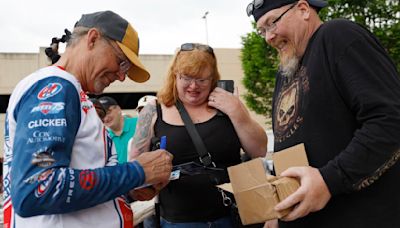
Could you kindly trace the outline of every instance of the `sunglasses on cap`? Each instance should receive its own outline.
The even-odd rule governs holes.
[[[254,10],[259,8],[263,5],[264,1],[265,0],[253,0],[253,2],[249,3],[246,9],[247,15],[250,16],[253,14]]]
[[[214,53],[213,48],[209,47],[211,46],[195,43],[185,43],[181,45],[180,51],[194,51],[192,50],[196,49],[200,50],[205,51],[210,54],[214,57],[215,57]]]

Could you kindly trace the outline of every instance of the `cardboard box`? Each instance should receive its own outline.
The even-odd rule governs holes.
[[[274,210],[275,205],[284,199],[296,190],[300,186],[297,180],[293,178],[283,177],[279,177],[279,174],[288,168],[294,166],[308,166],[308,162],[303,144],[300,144],[273,154],[272,158],[274,162],[275,171],[278,177],[267,175],[265,166],[264,159],[260,158],[254,159],[228,168],[228,171],[231,183],[217,186],[234,194],[236,202],[242,222],[245,225],[266,222],[264,221],[282,217],[289,213],[291,209],[278,212]]]

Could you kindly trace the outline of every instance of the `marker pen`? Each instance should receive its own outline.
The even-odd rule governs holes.
[[[160,140],[160,149],[166,149],[167,144],[167,140],[166,136],[162,136]]]

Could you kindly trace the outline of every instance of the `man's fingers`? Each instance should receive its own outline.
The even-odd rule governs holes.
[[[282,218],[281,219],[281,220],[286,221],[292,221],[298,218],[306,216],[309,212],[307,208],[309,207],[304,203],[300,203],[300,204],[295,205],[292,211],[288,214]]]
[[[157,150],[155,151],[142,153],[138,158],[137,156],[137,161],[141,164],[144,170],[146,178],[146,183],[151,184],[163,182],[168,182],[169,178],[172,168],[172,162],[173,156],[165,150]]]
[[[274,209],[278,211],[280,211],[291,207],[297,204],[303,200],[304,196],[304,194],[302,194],[302,190],[303,189],[299,188],[294,193],[290,195],[278,204],[276,205]]]
[[[302,173],[302,168],[304,167],[291,167],[287,169],[280,174],[280,176],[291,177],[299,177]]]

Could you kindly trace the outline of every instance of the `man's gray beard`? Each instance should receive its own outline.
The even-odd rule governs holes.
[[[291,57],[286,63],[282,65],[280,65],[279,69],[282,75],[287,78],[288,78],[290,82],[292,78],[293,80],[294,75],[296,72],[298,68],[299,62],[299,58],[295,57]]]

